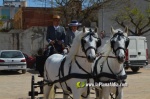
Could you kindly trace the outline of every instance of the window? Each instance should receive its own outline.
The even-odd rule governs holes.
[[[2,52],[0,58],[23,58],[23,54],[21,52],[15,51],[4,51],[6,52]]]

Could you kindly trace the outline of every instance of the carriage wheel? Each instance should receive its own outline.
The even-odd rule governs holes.
[[[31,91],[29,91],[28,95],[31,96],[31,99],[35,99],[35,95],[34,84],[34,76],[32,74],[31,83]]]
[[[35,97],[34,92],[35,94],[34,85],[34,80],[35,80],[33,75],[32,75],[31,88],[32,96],[31,94],[31,99],[35,99]]]

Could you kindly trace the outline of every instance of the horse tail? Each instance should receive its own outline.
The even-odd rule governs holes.
[[[53,84],[50,91],[49,95],[49,99],[55,99],[55,89],[54,91],[55,85]]]
[[[49,80],[48,73],[46,68],[47,64],[47,61],[45,61],[44,66],[44,78],[45,80]]]

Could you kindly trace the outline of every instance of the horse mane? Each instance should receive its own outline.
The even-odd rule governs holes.
[[[65,56],[69,59],[68,60],[72,61],[70,60],[74,59],[74,57],[77,53],[80,47],[81,43],[81,38],[88,33],[89,29],[87,28],[85,28],[85,32],[84,34],[82,30],[76,32],[76,35],[74,39],[73,40],[72,46],[71,47],[67,56]]]
[[[104,53],[109,51],[110,49],[111,51],[110,38],[113,37],[113,34],[112,34],[109,39],[104,46],[101,51],[101,53]],[[120,33],[124,33],[122,29],[120,27],[119,29],[116,29],[114,30],[114,34],[119,32],[118,31],[122,32]]]
[[[68,60],[72,60],[76,54],[81,44],[81,38],[82,38],[84,33],[82,32],[84,31],[78,31],[78,32],[74,39],[73,38],[73,42],[71,48],[70,47],[69,52],[67,56]]]
[[[103,47],[101,51],[101,53],[104,53],[102,54],[107,55],[111,50],[110,38]]]

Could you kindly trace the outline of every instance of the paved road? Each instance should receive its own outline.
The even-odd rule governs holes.
[[[21,74],[20,72],[0,72],[0,99],[30,99],[30,97],[28,95],[28,91],[30,90],[31,80],[31,76],[34,75],[35,75],[35,82],[42,80],[42,79],[38,77],[38,73],[32,70],[27,70],[29,71],[25,74]],[[133,73],[131,70],[127,70],[128,78],[127,77],[127,82],[129,86],[128,87],[124,87],[124,99],[150,99],[150,65],[145,68],[139,69],[141,70],[137,73]],[[58,99],[62,99],[62,95],[60,94],[59,94],[55,97]],[[92,99],[94,99],[95,95],[93,94],[91,94]],[[62,91],[60,90],[56,90],[60,92]],[[40,97],[42,97],[42,95],[37,96]],[[39,99],[43,99],[41,98],[36,98]]]

